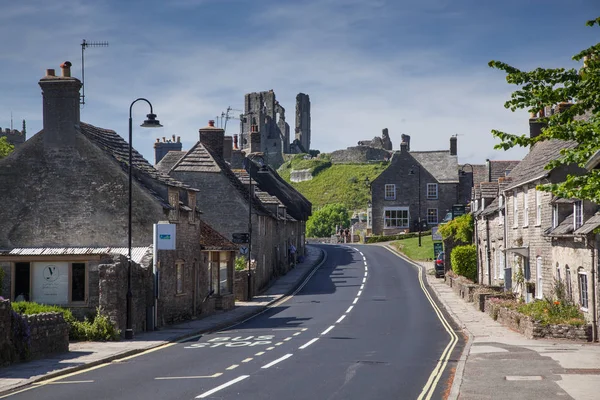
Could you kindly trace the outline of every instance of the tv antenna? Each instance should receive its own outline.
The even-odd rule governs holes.
[[[97,42],[88,42],[83,38],[81,45],[81,57],[82,63],[81,61],[82,74],[81,72],[82,80],[82,94],[80,97],[80,104],[83,105],[85,104],[85,87],[84,80],[85,82],[84,75],[84,52],[85,48],[90,47],[108,47],[109,43],[107,41]]]

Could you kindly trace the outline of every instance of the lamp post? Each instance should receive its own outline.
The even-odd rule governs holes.
[[[249,211],[248,218],[249,216],[248,223],[248,262],[247,285],[247,296],[249,302],[252,298],[251,283],[251,255],[252,233],[252,195],[253,197],[252,188],[252,180],[250,172],[250,160],[248,160],[248,167],[249,189]]]
[[[129,149],[128,160],[129,164],[128,169],[128,273],[127,284],[126,307],[126,324],[125,339],[133,339],[132,314],[132,297],[133,297],[131,285],[132,254],[132,152],[133,148],[132,143],[132,109],[134,104],[140,100],[147,102],[150,107],[150,114],[147,114],[147,118],[140,127],[155,128],[162,127],[158,120],[156,120],[156,116],[153,112],[152,104],[146,98],[138,98],[131,103],[129,110]]]
[[[418,168],[418,245],[420,248],[422,244],[421,241],[421,228],[422,230],[421,223],[421,166],[419,165],[413,165],[411,170],[409,171],[409,175],[414,175],[414,168]]]

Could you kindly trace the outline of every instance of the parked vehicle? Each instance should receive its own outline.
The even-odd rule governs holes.
[[[440,278],[445,276],[445,271],[444,258],[445,252],[439,252],[438,256],[434,262],[435,266],[435,276],[436,278]]]

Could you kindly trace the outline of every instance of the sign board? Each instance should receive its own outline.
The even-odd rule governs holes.
[[[432,240],[435,241],[442,241],[442,235],[438,232],[438,228],[439,227],[435,226],[431,228],[432,234]]]
[[[68,295],[69,293],[69,264],[66,262],[34,262],[32,268],[32,282],[31,301],[39,303],[50,304],[65,304],[69,303]]]
[[[154,242],[156,245],[157,250],[176,250],[176,224],[168,224],[160,223],[158,224],[154,224]]]
[[[248,243],[249,241],[249,233],[233,233],[232,236],[232,242],[238,244],[244,243]]]
[[[460,204],[456,204],[452,206],[452,217],[453,219],[466,213],[466,209],[465,205]]]
[[[439,242],[434,242],[433,245],[434,255],[434,259],[437,259],[439,253],[443,251],[443,243]]]
[[[247,246],[241,246],[239,252],[240,250],[240,254],[244,255],[248,254],[248,250],[249,250]]]

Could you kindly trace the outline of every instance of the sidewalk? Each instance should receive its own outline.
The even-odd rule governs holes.
[[[468,338],[466,345],[456,368],[456,373],[449,398],[454,399],[480,400],[485,399],[563,399],[590,400],[600,398],[600,344],[553,339],[528,339],[502,325],[456,295],[444,281],[426,273],[427,281],[439,300],[458,326]],[[427,271],[434,267],[432,262],[415,263]]]
[[[324,261],[324,251],[308,244],[304,262],[299,264],[285,275],[276,280],[270,287],[261,294],[253,297],[252,301],[246,302],[236,302],[236,307],[232,310],[212,315],[201,319],[188,321],[184,323],[169,326],[157,331],[137,333],[132,341],[106,342],[79,342],[70,344],[68,353],[58,355],[53,357],[15,364],[0,369],[0,394],[34,382],[66,374],[145,351],[172,342],[203,333],[220,330],[246,319],[264,310],[271,304],[290,294],[301,285],[309,274]]]

